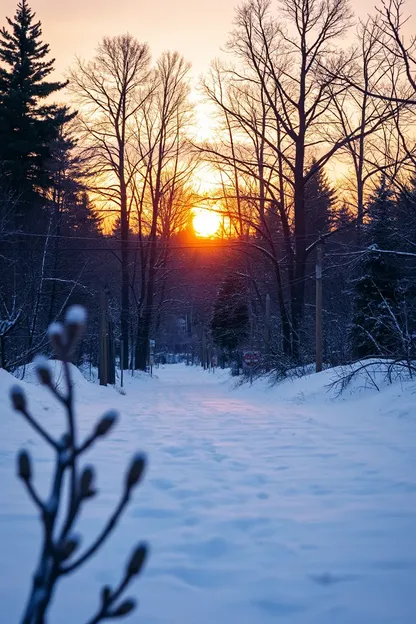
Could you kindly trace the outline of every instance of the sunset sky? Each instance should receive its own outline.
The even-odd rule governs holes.
[[[224,54],[222,50],[232,29],[236,6],[241,5],[241,0],[140,0],[29,0],[29,4],[42,23],[44,41],[49,43],[52,55],[56,58],[56,78],[62,78],[77,56],[88,60],[92,58],[98,42],[106,35],[112,36],[128,32],[141,41],[145,41],[149,44],[154,60],[165,50],[179,51],[192,65],[191,76],[195,87],[198,82],[198,78],[207,71],[212,60]],[[199,139],[206,139],[212,136],[212,122],[207,105],[202,103],[195,88],[192,95],[197,101],[196,134]],[[375,0],[352,0],[352,6],[357,16],[363,18],[374,10]],[[209,170],[205,168],[195,176],[202,191],[216,185],[218,180],[209,175]],[[17,0],[1,0],[0,25],[5,24],[5,15],[12,17],[16,11]],[[342,172],[338,162],[327,167],[328,175],[335,180]],[[345,46],[352,40],[354,31],[352,28],[345,40]],[[416,21],[415,15],[407,25],[408,30],[412,29]],[[408,0],[407,9],[411,11],[412,1]],[[273,4],[278,12],[278,1],[274,0]]]
[[[219,55],[232,27],[235,7],[241,3],[237,0],[62,0],[29,0],[29,4],[42,22],[44,38],[51,46],[51,50],[56,59],[56,69],[62,74],[71,63],[76,54],[87,59],[92,56],[97,43],[103,35],[116,35],[129,32],[140,40],[149,42],[154,58],[165,50],[176,50],[192,63],[195,78],[207,70],[212,59]],[[2,0],[1,5],[0,22],[3,26],[5,16],[13,16],[18,0]],[[352,4],[358,15],[364,16],[374,7],[374,0],[353,0]],[[409,1],[407,6],[410,12],[412,3]]]

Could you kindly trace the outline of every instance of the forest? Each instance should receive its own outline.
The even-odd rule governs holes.
[[[148,45],[131,34],[108,34],[97,42],[94,57],[76,60],[60,80],[55,77],[53,52],[42,36],[41,19],[26,0],[20,0],[14,16],[3,17],[0,39],[0,367],[10,371],[23,370],[37,352],[49,353],[47,328],[69,305],[81,304],[88,310],[89,324],[76,356],[77,363],[106,366],[104,382],[112,380],[111,361],[124,370],[144,370],[156,360],[174,353],[205,366],[215,362],[226,365],[246,352],[256,353],[255,373],[280,375],[316,363],[317,369],[373,358],[387,359],[412,371],[416,353],[416,40],[409,27],[410,1],[383,0],[364,22],[355,18],[348,0],[247,0],[238,6],[222,59],[213,59],[210,69],[199,81],[192,76],[190,63],[174,50],[154,58]],[[208,139],[199,137],[197,106],[204,106],[213,129]]]

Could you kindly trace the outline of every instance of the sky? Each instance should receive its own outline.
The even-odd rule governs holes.
[[[233,20],[234,8],[238,5],[238,0],[39,0],[29,0],[29,4],[42,22],[44,40],[50,44],[52,53],[56,58],[56,69],[62,72],[70,65],[76,55],[86,58],[92,57],[97,44],[104,35],[116,35],[128,32],[141,41],[148,41],[155,59],[163,50],[178,50],[193,66],[193,71],[196,76],[207,69],[211,60],[218,54],[220,48],[225,42]],[[1,8],[0,23],[4,24],[4,16],[13,16],[18,0],[2,0],[0,4]]]
[[[77,56],[88,59],[93,56],[96,45],[104,35],[116,35],[128,32],[141,41],[148,41],[155,59],[163,50],[176,50],[192,63],[192,72],[195,79],[207,70],[211,61],[221,53],[221,49],[226,43],[228,34],[232,28],[235,8],[240,4],[239,0],[29,0],[30,5],[42,23],[44,40],[50,44],[52,54],[56,59],[55,66],[58,74],[63,74]],[[4,25],[6,16],[14,16],[17,0],[1,0],[0,25]],[[353,0],[352,4],[357,13],[361,16],[372,10],[376,0]],[[409,12],[412,2],[408,0]]]
[[[165,50],[179,51],[192,66],[191,75],[195,87],[198,83],[198,78],[208,70],[212,60],[224,54],[223,50],[232,29],[236,6],[241,5],[241,0],[27,0],[42,24],[43,40],[50,45],[51,53],[55,60],[55,79],[62,79],[77,56],[89,60],[94,56],[95,48],[104,35],[113,36],[129,32],[140,41],[148,43],[154,60]],[[213,121],[208,109],[194,89],[193,96],[196,103],[196,136],[202,140],[212,136]],[[381,0],[351,0],[351,4],[357,16],[363,18],[373,10],[376,3],[380,5]],[[18,0],[0,0],[0,27],[5,23],[5,16],[13,17]],[[413,0],[407,0],[407,12],[411,11]],[[207,174],[205,169],[199,182],[203,184]],[[344,44],[352,41],[353,29]],[[411,22],[413,30],[416,21],[414,16]],[[212,186],[212,180],[207,180],[208,187]],[[277,15],[278,3],[274,0]],[[66,100],[65,92],[61,93]]]

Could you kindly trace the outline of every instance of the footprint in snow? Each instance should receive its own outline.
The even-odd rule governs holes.
[[[324,586],[328,586],[343,582],[352,581],[359,579],[360,577],[359,575],[349,574],[342,574],[338,575],[329,573],[321,573],[323,574],[310,575],[311,580],[320,585]]]

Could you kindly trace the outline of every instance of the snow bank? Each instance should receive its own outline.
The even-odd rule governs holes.
[[[265,380],[233,390],[233,380],[220,371],[214,374],[183,365],[171,365],[157,370],[158,380],[131,379],[125,396],[93,384],[79,382],[77,403],[81,437],[89,432],[97,417],[108,408],[117,408],[121,414],[120,425],[93,450],[88,460],[96,464],[100,496],[85,507],[79,528],[86,548],[118,501],[126,463],[136,450],[149,452],[150,470],[114,537],[86,568],[57,587],[49,624],[71,624],[88,621],[97,606],[100,588],[105,584],[116,585],[132,546],[144,538],[151,543],[151,557],[144,575],[130,591],[140,599],[140,612],[125,620],[147,624],[266,624],[279,621],[295,624],[413,624],[416,605],[416,443],[415,382],[397,382],[378,391],[360,381],[338,399],[326,391],[334,370],[271,386]],[[14,460],[17,449],[24,445],[35,456],[35,478],[41,492],[48,487],[52,459],[23,421],[5,402],[0,427],[0,601],[3,620],[9,624],[19,621],[38,551],[40,529],[36,514],[16,478]],[[23,382],[37,415],[50,428],[59,425],[61,414],[44,388]],[[16,379],[0,370],[0,392]]]
[[[0,369],[0,395],[3,407],[7,415],[12,410],[9,396],[10,388],[14,385],[21,386],[27,396],[35,400],[36,402],[41,401],[47,401],[47,391],[36,381],[36,383],[30,383],[27,380],[23,381],[1,368]],[[32,371],[31,376],[34,382],[35,378],[34,375],[34,371]]]
[[[15,376],[26,383],[31,384],[40,385],[36,371],[36,363],[31,363],[16,370]],[[62,362],[58,360],[48,360],[51,369],[55,385],[57,388],[61,388],[64,381],[64,374]],[[91,385],[88,382],[77,367],[73,364],[69,364],[72,382],[75,388],[81,388],[85,389]]]
[[[251,387],[246,383],[232,382],[233,386],[245,393],[270,393],[278,400],[296,403],[325,402],[337,402],[342,403],[376,395],[384,392],[388,394],[395,394],[397,389],[407,390],[411,392],[416,389],[416,379],[410,378],[406,370],[402,368],[396,369],[392,376],[392,381],[388,380],[387,372],[389,365],[388,361],[373,360],[375,361],[358,362],[350,366],[341,366],[327,369],[319,373],[312,372],[302,376],[294,376],[275,382],[272,377],[255,379]],[[343,389],[341,380],[356,370],[358,371]],[[361,369],[365,364],[365,368]]]
[[[98,372],[98,368],[83,364],[79,368],[72,364],[69,364],[72,383],[77,395],[90,395],[92,389],[90,385],[99,385]],[[140,371],[134,371],[134,376],[132,376],[130,371],[124,371],[124,391],[127,392],[129,387],[133,384],[136,389],[138,384],[151,382],[157,380],[157,374],[152,377],[148,374]],[[36,367],[35,363],[31,363],[16,370],[15,375],[18,379],[29,384],[40,385],[36,371]],[[59,389],[64,389],[64,374],[62,362],[58,360],[49,360],[49,364],[51,368],[55,385]],[[109,384],[107,388],[112,390],[116,389],[120,392],[120,371],[116,369],[116,382],[115,387]],[[101,387],[93,392],[102,390],[106,391],[106,388]]]

